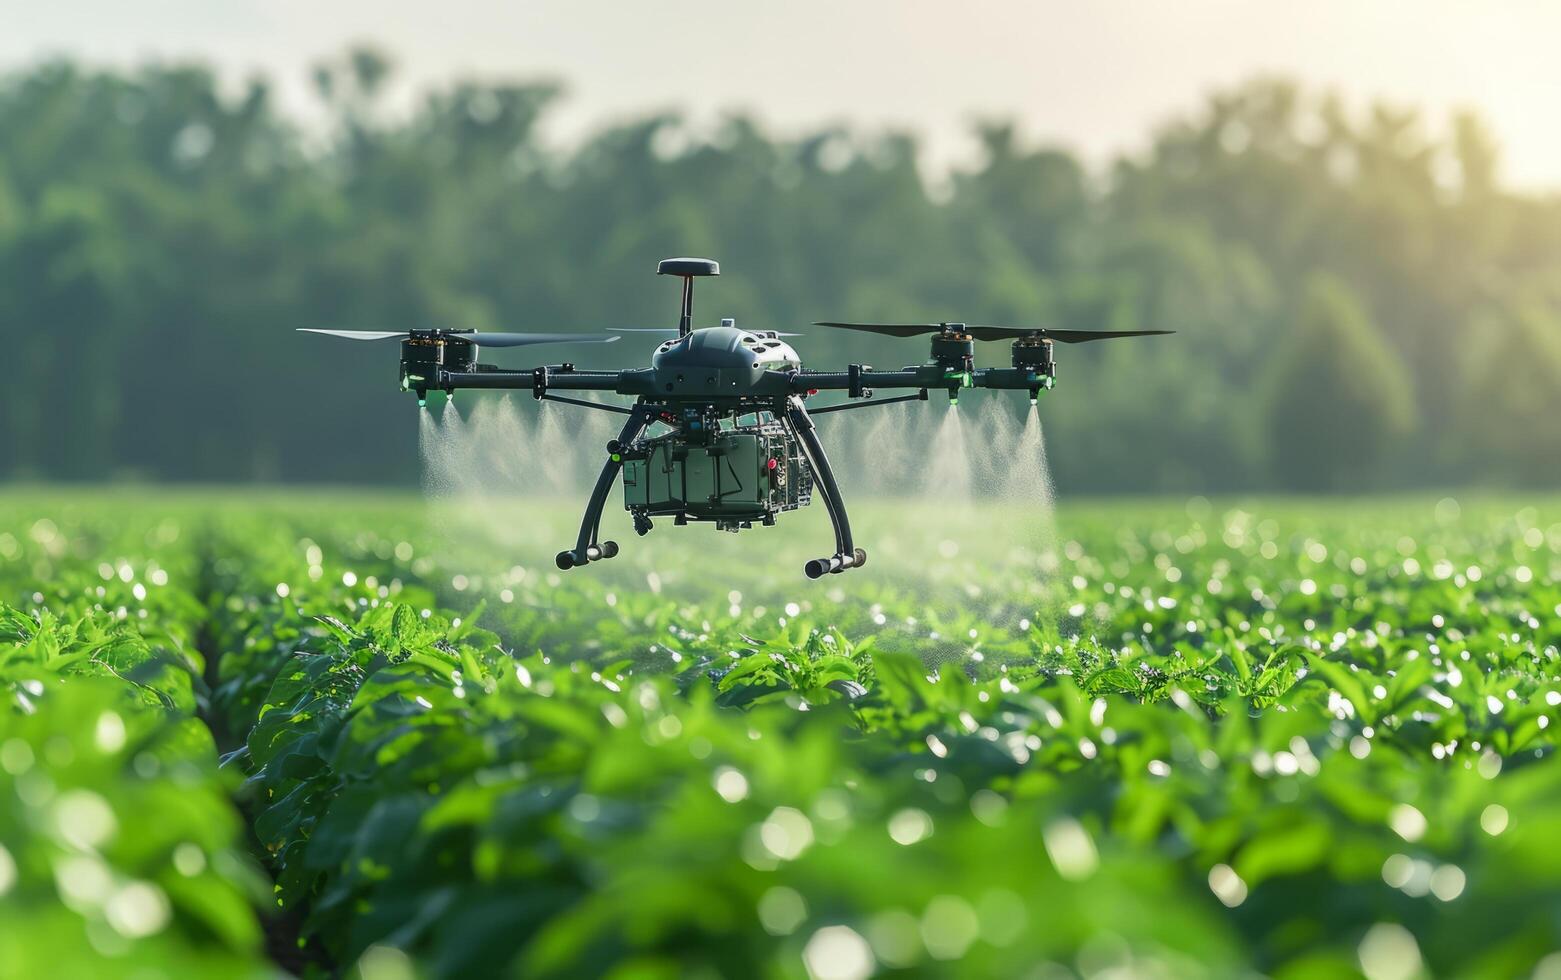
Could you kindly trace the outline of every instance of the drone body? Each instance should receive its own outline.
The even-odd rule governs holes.
[[[619,337],[431,330],[361,332],[329,330],[310,331],[364,340],[399,338],[402,342],[401,387],[416,392],[421,405],[429,390],[530,389],[535,397],[627,415],[590,495],[575,546],[556,555],[559,568],[567,569],[616,556],[618,544],[598,539],[601,515],[614,483],[622,476],[624,505],[640,535],[650,532],[655,517],[671,517],[676,525],[707,521],[726,531],[774,524],[779,514],[808,505],[816,492],[829,512],[835,535],[834,554],[809,561],[803,570],[811,579],[863,565],[867,554],[855,544],[838,483],[812,420],[817,414],[927,398],[929,389],[945,389],[954,405],[962,388],[1028,390],[1032,401],[1056,379],[1052,344],[1164,333],[1169,331],[1064,331],[959,324],[816,324],[904,337],[931,334],[930,361],[890,372],[855,363],[838,372],[804,370],[799,354],[776,332],[738,329],[730,319],[713,328],[692,328],[693,279],[720,274],[717,263],[708,259],[680,258],[662,261],[657,272],[684,279],[679,327],[642,331],[673,335],[656,347],[649,367],[616,371],[582,371],[567,363],[524,370],[503,370],[477,361],[480,347],[590,341],[611,342]],[[975,340],[1012,340],[1012,367],[976,369],[973,362]],[[558,394],[567,391],[609,392],[635,398],[631,406],[603,404]],[[825,390],[846,392],[850,401],[808,411],[805,400]],[[874,389],[911,390],[912,394],[874,399]]]

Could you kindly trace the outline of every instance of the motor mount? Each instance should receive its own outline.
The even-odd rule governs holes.
[[[945,330],[931,337],[931,360],[947,371],[965,373],[974,371],[974,339],[964,332],[964,324],[944,324]]]
[[[957,405],[959,389],[971,386],[974,369],[974,337],[967,333],[963,323],[944,323],[941,331],[932,336],[930,343],[932,363],[942,369],[951,406]]]
[[[476,365],[477,348],[473,340],[463,335],[442,330],[414,330],[401,343],[401,356],[400,371],[402,389],[415,391],[420,402],[424,399],[429,388],[439,388],[438,380],[440,371],[458,373],[470,371]]]
[[[1029,370],[1035,373],[1055,377],[1054,343],[1042,337],[1036,336],[1017,339],[1011,347],[1012,367]]]
[[[1049,389],[1055,384],[1056,370],[1053,341],[1037,334],[1016,340],[1011,347],[1012,366],[1016,369],[1025,372],[1028,380],[1033,382],[1029,388],[1031,405],[1036,403],[1039,393],[1043,389]]]

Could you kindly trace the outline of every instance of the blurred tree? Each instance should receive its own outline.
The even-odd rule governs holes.
[[[1294,329],[1276,350],[1265,382],[1267,447],[1271,464],[1281,486],[1302,490],[1337,490],[1371,484],[1395,454],[1396,441],[1410,433],[1414,424],[1414,398],[1408,375],[1349,286],[1335,277],[1319,273],[1310,281]]]
[[[173,65],[117,73],[52,62],[0,80],[0,321],[13,367],[0,420],[0,477],[415,482],[416,434],[388,352],[378,370],[343,370],[347,354],[298,339],[294,326],[584,329],[671,324],[677,292],[650,274],[660,256],[709,253],[727,273],[701,300],[699,318],[795,329],[819,318],[904,318],[1177,329],[1165,342],[1066,349],[1063,388],[1043,405],[1059,485],[1067,490],[1246,489],[1279,486],[1371,487],[1468,480],[1470,459],[1486,460],[1477,474],[1526,483],[1548,479],[1520,450],[1470,428],[1448,366],[1477,310],[1507,307],[1491,296],[1555,295],[1561,259],[1561,200],[1519,196],[1501,187],[1494,145],[1476,117],[1460,117],[1447,141],[1432,140],[1414,112],[1384,106],[1360,114],[1282,80],[1260,79],[1215,96],[1098,177],[1060,148],[1031,145],[1000,119],[978,126],[983,158],[946,181],[927,182],[913,134],[827,129],[779,140],[742,115],[699,133],[673,113],[620,121],[563,150],[538,135],[561,91],[557,84],[460,82],[426,93],[405,112],[388,112],[394,62],[366,48],[322,62],[314,78],[329,124],[306,134],[277,112],[264,79],[230,91],[204,69]],[[1357,456],[1323,480],[1271,466],[1272,407],[1299,390],[1267,391],[1363,345],[1387,381],[1373,404],[1396,452],[1389,467]],[[810,360],[903,364],[926,356],[917,344],[814,330],[801,345]],[[1285,430],[1285,458],[1332,459],[1339,434],[1326,415],[1297,416]],[[1344,344],[1313,328],[1325,359],[1293,354],[1292,311],[1321,306]],[[1318,279],[1346,276],[1356,299],[1323,303]],[[1521,325],[1506,311],[1491,337],[1521,347]],[[1400,425],[1401,386],[1417,391],[1418,425]],[[1501,382],[1493,370],[1464,384],[1492,399]],[[587,362],[603,352],[557,348],[545,356]],[[1309,380],[1358,394],[1354,374]],[[981,345],[981,363],[1005,363],[1001,345]]]
[[[1561,315],[1541,300],[1532,299],[1483,313],[1469,329],[1461,417],[1461,444],[1467,447],[1471,476],[1496,483],[1555,486],[1561,479],[1561,413]]]

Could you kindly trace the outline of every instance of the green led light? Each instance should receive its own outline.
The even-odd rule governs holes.
[[[613,453],[615,454],[611,454],[610,459],[615,462],[621,462],[622,459],[621,454]]]

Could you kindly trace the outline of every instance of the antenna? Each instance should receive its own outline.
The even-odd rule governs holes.
[[[689,335],[692,331],[693,287],[693,278],[703,276],[716,276],[720,274],[718,262],[709,259],[689,257],[663,259],[658,265],[657,275],[674,275],[683,279],[679,325],[679,338]]]
[[[693,276],[683,276],[683,281],[680,319],[679,324],[679,338],[686,336],[691,332],[693,301]]]

